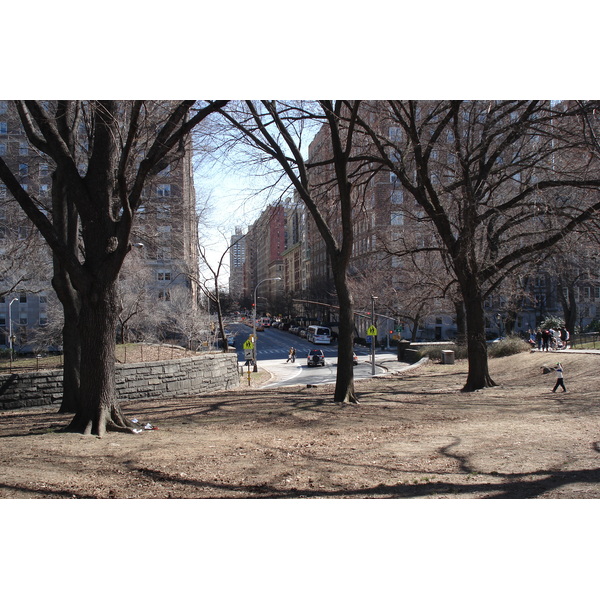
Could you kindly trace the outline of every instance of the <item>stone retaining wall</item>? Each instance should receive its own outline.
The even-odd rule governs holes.
[[[175,360],[121,365],[116,366],[116,379],[117,395],[120,401],[166,397],[185,396],[197,393],[225,390],[239,386],[240,378],[236,354],[215,353]],[[0,376],[0,410],[46,405],[55,403],[59,404],[62,398],[62,371],[41,371],[32,373],[18,373]]]

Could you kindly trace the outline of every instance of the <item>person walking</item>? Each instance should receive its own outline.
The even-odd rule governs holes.
[[[556,392],[559,386],[562,387],[564,393],[565,392],[567,391],[564,383],[564,371],[562,366],[560,362],[556,364],[555,370],[557,374],[557,380],[552,392]]]
[[[296,349],[293,347],[291,347],[289,351],[288,358],[286,361],[286,363],[291,361],[293,364],[295,361],[296,353]]]

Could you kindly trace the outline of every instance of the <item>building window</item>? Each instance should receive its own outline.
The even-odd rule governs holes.
[[[46,304],[47,302],[47,296],[45,295],[40,295],[39,298],[39,303],[42,304]]]
[[[389,127],[388,133],[389,137],[389,139],[393,142],[400,142],[402,139],[402,129],[399,127]]]
[[[40,313],[39,318],[39,325],[42,326],[47,325],[48,323],[47,314],[44,313]]]
[[[0,184],[0,198],[6,198],[7,196],[7,189],[5,184]]]
[[[7,112],[8,106],[8,102],[6,101],[0,101],[0,114],[4,114]]]
[[[404,214],[401,212],[391,212],[391,225],[403,225],[404,223]]]
[[[391,198],[391,202],[394,204],[402,204],[403,202],[403,190],[396,190],[392,192]]]
[[[0,143],[0,156],[5,156],[6,154],[6,144],[4,143]]]
[[[171,185],[169,184],[161,184],[157,185],[157,195],[160,197],[170,197],[171,193]]]
[[[168,290],[161,290],[160,292],[159,290],[158,297],[159,301],[170,301],[170,291]]]
[[[48,197],[49,193],[49,185],[47,184],[41,184],[40,187],[40,196],[44,197]]]
[[[39,176],[42,177],[48,176],[48,164],[44,163],[40,163],[39,166]]]
[[[18,238],[19,240],[23,240],[27,239],[29,231],[28,227],[24,226],[19,226],[18,231]]]
[[[27,303],[27,294],[25,293],[21,293],[19,296],[19,302],[23,304],[26,303]]]
[[[171,279],[171,272],[169,271],[158,271],[157,273],[157,277],[158,281],[170,281]]]
[[[27,142],[20,142],[19,145],[19,155],[22,156],[27,156],[29,152],[29,146]]]
[[[1,122],[0,120],[0,135],[7,135],[8,131],[7,126],[7,122]]]
[[[23,177],[28,175],[28,164],[26,163],[20,163],[19,166],[19,174],[22,178]]]

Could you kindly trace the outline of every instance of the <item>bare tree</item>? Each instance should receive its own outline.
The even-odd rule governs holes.
[[[163,303],[163,327],[167,327],[169,334],[175,334],[185,341],[185,347],[190,350],[195,350],[198,344],[212,340],[214,336],[211,325],[209,314],[201,309],[188,292],[180,286],[174,286],[171,291],[169,302]]]
[[[241,132],[242,141],[259,152],[253,156],[264,163],[274,164],[279,167],[279,182],[285,179],[290,182],[310,213],[326,247],[333,274],[339,307],[339,353],[334,402],[357,402],[353,374],[354,302],[348,282],[347,272],[353,250],[353,211],[360,200],[354,190],[354,183],[360,174],[352,165],[355,120],[360,103],[321,101],[314,103],[289,103],[273,101],[249,102],[223,112],[225,118]],[[310,157],[305,157],[304,136],[308,130],[313,137],[315,126],[322,127],[317,137],[312,143]]]
[[[131,252],[125,260],[117,281],[118,306],[119,310],[118,315],[119,339],[122,344],[130,342],[130,333],[134,330],[136,340],[141,337],[145,338],[144,331],[155,321],[154,316],[158,313],[154,308],[154,303],[151,299],[148,285],[153,271],[141,257],[138,252]]]
[[[462,102],[458,101],[421,102],[413,101],[391,101],[365,104],[359,121],[366,140],[363,155],[395,175],[399,184],[421,207],[435,229],[461,291],[466,316],[469,370],[464,392],[494,385],[488,369],[483,300],[510,273],[539,253],[562,240],[582,223],[594,217],[600,208],[597,191],[600,187],[598,161],[591,156],[579,117],[594,108],[588,103],[577,106],[535,101]],[[589,191],[574,202],[568,193],[577,189]]]
[[[36,201],[21,185],[8,165],[0,157],[0,177],[21,207],[52,249],[55,261],[55,278],[60,280],[63,290],[58,294],[65,307],[69,304],[65,297],[72,296],[74,315],[65,315],[65,323],[72,317],[77,325],[76,336],[81,348],[79,402],[69,430],[102,436],[107,430],[131,431],[131,425],[125,418],[116,400],[115,385],[115,343],[118,312],[116,282],[124,259],[130,248],[130,235],[145,183],[185,150],[185,139],[194,127],[212,113],[225,105],[225,101],[210,102],[198,107],[195,101],[168,102],[58,101],[52,111],[37,101],[15,101],[21,122],[31,145],[50,158],[55,165],[52,185],[53,213],[49,215],[42,211]]]

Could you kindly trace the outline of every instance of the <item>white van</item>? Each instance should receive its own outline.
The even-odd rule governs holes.
[[[322,326],[312,325],[308,327],[306,336],[308,341],[317,344],[331,344],[331,332],[330,328]]]

